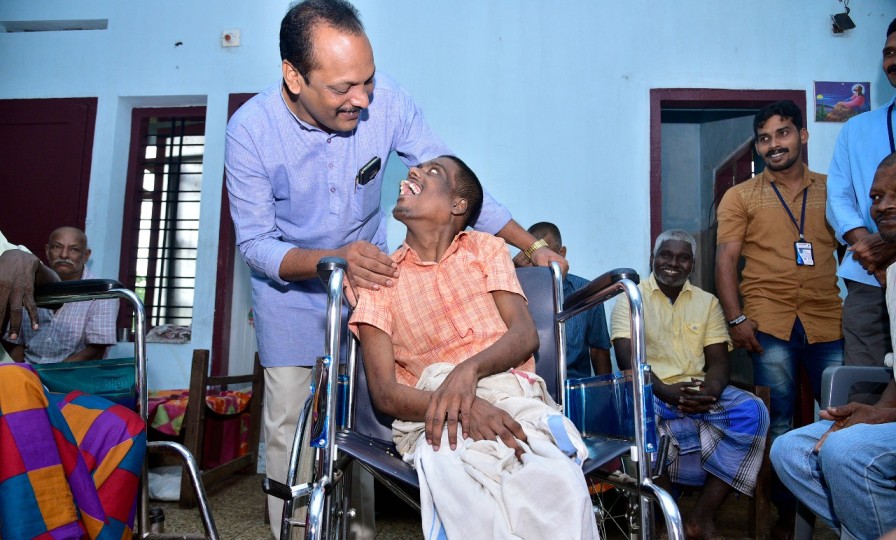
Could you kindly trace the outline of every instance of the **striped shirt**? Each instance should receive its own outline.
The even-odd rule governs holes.
[[[88,345],[111,345],[116,343],[115,327],[118,310],[118,299],[105,299],[67,303],[55,312],[45,308],[38,308],[39,327],[37,331],[33,330],[27,312],[23,312],[21,332],[16,340],[10,340],[8,335],[3,339],[18,344],[25,344],[25,361],[32,363],[44,364],[61,362],[70,355],[83,349]],[[85,266],[81,279],[90,279],[94,277]]]
[[[396,364],[396,380],[404,385],[415,386],[424,369],[431,364],[444,362],[456,365],[490,346],[506,333],[507,328],[491,295],[493,291],[507,291],[524,296],[504,241],[487,233],[465,231],[458,234],[439,262],[423,262],[406,243],[391,256],[399,265],[400,276],[393,287],[383,288],[377,291],[363,290],[349,324],[352,331],[357,334],[359,324],[368,324],[384,331],[392,339]],[[518,368],[534,373],[534,357],[530,358]]]

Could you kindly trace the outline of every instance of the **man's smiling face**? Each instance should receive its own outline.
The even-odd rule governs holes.
[[[673,289],[680,289],[687,280],[693,269],[694,263],[694,256],[690,244],[684,241],[671,239],[663,242],[651,260],[651,266],[658,284]]]
[[[885,74],[892,86],[896,87],[896,32],[889,34],[884,46],[882,66]]]
[[[757,152],[771,171],[785,171],[799,165],[802,147],[808,137],[805,129],[798,129],[790,118],[783,118],[779,115],[774,115],[765,122],[757,131],[755,146]]]
[[[393,216],[399,221],[403,223],[410,219],[433,218],[450,220],[452,216],[452,207],[455,198],[454,189],[454,180],[458,170],[457,164],[449,158],[441,157],[410,168],[407,179],[401,181],[397,203],[393,211]]]
[[[292,97],[287,104],[301,120],[326,132],[349,132],[357,127],[363,110],[367,108],[373,98],[375,66],[372,49],[366,35],[348,33],[319,22],[313,30],[313,49],[317,67],[306,74],[300,73],[285,59],[282,66],[285,84]]]
[[[871,198],[870,215],[877,225],[882,238],[887,242],[896,243],[896,158],[893,163],[879,167],[875,175],[869,194]]]

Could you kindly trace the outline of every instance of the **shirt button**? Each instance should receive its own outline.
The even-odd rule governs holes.
[[[328,190],[332,193],[336,193],[334,192],[336,191],[334,187],[332,187]]]
[[[329,169],[333,169],[334,168],[334,164],[333,163],[329,163],[328,166]]]

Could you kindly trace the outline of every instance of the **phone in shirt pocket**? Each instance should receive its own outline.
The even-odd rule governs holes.
[[[377,156],[375,156],[363,166],[360,168],[356,177],[356,185],[360,186],[364,186],[374,179],[379,172],[381,167],[381,159]]]

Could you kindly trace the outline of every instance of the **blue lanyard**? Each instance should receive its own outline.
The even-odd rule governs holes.
[[[771,185],[775,192],[794,224],[798,230],[800,241],[804,241],[804,235],[805,213],[808,189],[808,185],[803,193],[802,208],[800,222],[797,223],[796,219],[783,198],[774,182],[770,182]]]
[[[892,115],[896,101],[893,101],[889,106],[887,112],[887,128],[891,153],[896,152],[896,144],[894,144],[894,138],[892,122]]]

